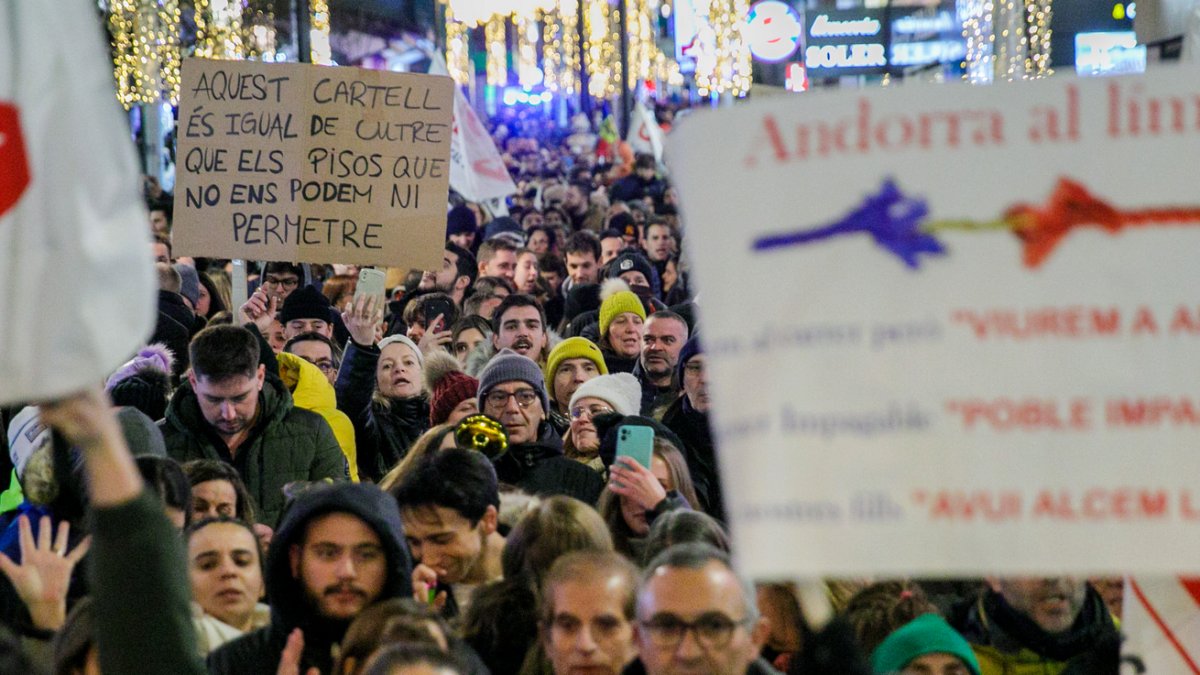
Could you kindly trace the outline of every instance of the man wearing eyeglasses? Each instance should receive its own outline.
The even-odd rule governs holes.
[[[303,268],[298,264],[286,262],[268,262],[264,270],[260,286],[268,293],[276,297],[281,304],[294,291],[299,287],[304,277]]]
[[[500,481],[514,485],[531,494],[544,495],[564,494],[581,500],[588,504],[595,504],[605,485],[599,474],[580,463],[563,457],[562,440],[546,420],[549,404],[542,371],[534,361],[508,349],[499,352],[479,374],[478,398],[480,411],[503,424],[509,439],[509,450],[494,461]]]
[[[624,671],[628,675],[768,675],[778,673],[758,656],[768,634],[768,625],[758,614],[753,587],[739,579],[732,570],[727,556],[714,548],[701,544],[682,544],[667,549],[647,565],[637,594],[635,636],[641,658]]]

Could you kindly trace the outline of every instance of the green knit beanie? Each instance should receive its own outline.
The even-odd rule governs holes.
[[[970,646],[965,639],[936,614],[929,613],[918,617],[889,635],[876,649],[872,655],[872,667],[875,675],[885,675],[901,672],[908,663],[920,656],[935,653],[949,654],[958,658],[976,675],[980,675],[980,666]]]

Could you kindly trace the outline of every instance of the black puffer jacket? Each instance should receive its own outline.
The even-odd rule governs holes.
[[[429,428],[429,402],[424,396],[391,400],[388,406],[372,399],[375,388],[376,368],[381,352],[376,346],[364,347],[348,340],[342,366],[337,376],[336,389],[338,408],[352,420],[355,428],[358,467],[361,478],[377,482],[406,455],[413,442]]]
[[[543,421],[539,428],[539,438],[537,442],[513,445],[494,462],[498,478],[502,482],[516,486],[531,494],[544,496],[559,495],[569,496],[595,506],[604,487],[604,481],[597,472],[582,463],[564,457],[560,439],[549,424]]]
[[[350,621],[335,621],[318,616],[310,606],[304,587],[291,573],[290,546],[303,540],[308,523],[316,517],[334,512],[349,513],[359,518],[372,528],[379,537],[388,562],[388,575],[377,601],[412,596],[411,576],[412,566],[396,501],[373,485],[344,483],[326,487],[320,487],[299,497],[285,515],[273,539],[265,570],[268,598],[271,609],[271,624],[220,647],[208,656],[208,665],[211,675],[260,675],[277,671],[281,654],[290,632],[296,628],[303,629],[305,642],[300,672],[316,667],[323,673],[331,673],[333,664],[331,647],[342,640]]]
[[[662,416],[662,423],[677,435],[686,446],[683,450],[695,489],[705,512],[724,523],[725,515],[717,461],[707,413],[694,410],[685,394],[671,404]]]

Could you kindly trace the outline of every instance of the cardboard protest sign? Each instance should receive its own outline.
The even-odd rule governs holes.
[[[28,1],[0,3],[0,317],[0,405],[59,397],[102,382],[153,333],[156,289],[146,210],[138,193],[138,169],[125,118],[114,95],[111,65],[94,12],[83,0],[54,3]]]
[[[351,263],[429,269],[439,267],[444,240],[453,89],[450,78],[343,67],[191,59],[184,62],[182,72],[174,240],[176,254],[329,263]]]
[[[777,99],[691,117],[674,129],[666,157],[679,189],[705,320],[703,337],[714,404],[714,428],[740,565],[749,573],[764,576],[1093,572],[1182,573],[1200,561],[1200,396],[1195,385],[1200,374],[1200,265],[1200,205],[1194,159],[1200,151],[1200,78],[1194,70],[1161,69],[1143,77],[1094,80],[1063,78],[989,87],[907,87]]]

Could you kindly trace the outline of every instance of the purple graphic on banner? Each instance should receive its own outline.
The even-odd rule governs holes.
[[[839,221],[824,227],[761,237],[754,241],[753,248],[757,251],[768,251],[816,242],[834,236],[859,233],[871,234],[877,244],[897,256],[911,269],[919,269],[921,254],[940,255],[945,253],[945,248],[937,238],[921,230],[920,223],[929,212],[926,200],[905,196],[892,179],[886,179],[879,193],[869,196],[856,208]]]

